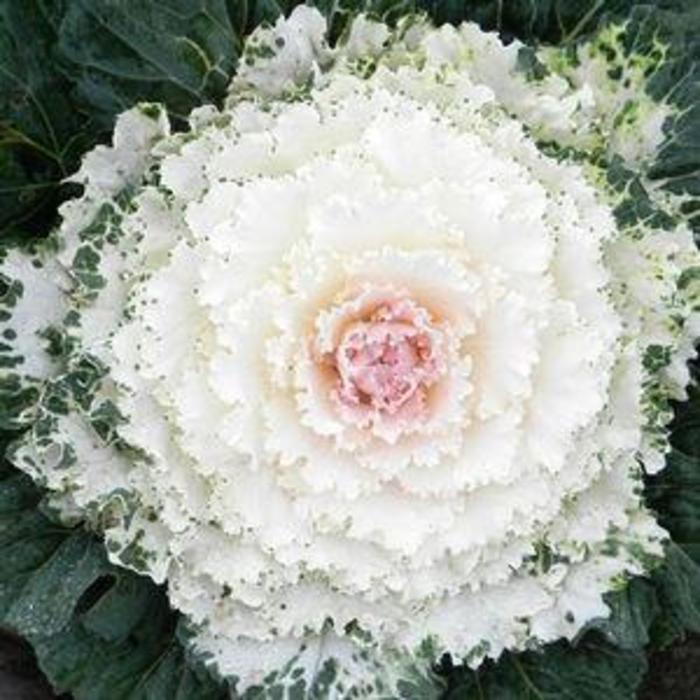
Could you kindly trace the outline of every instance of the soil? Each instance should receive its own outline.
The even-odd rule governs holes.
[[[689,635],[686,639],[673,645],[666,650],[653,654],[649,660],[649,669],[646,679],[638,696],[638,700],[700,700],[700,635]]]
[[[35,659],[30,647],[19,638],[12,633],[2,630],[0,634],[0,700],[58,700],[58,696],[53,693],[51,688],[37,668]],[[61,700],[70,700],[64,696]]]

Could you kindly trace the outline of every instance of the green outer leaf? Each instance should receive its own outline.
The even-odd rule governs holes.
[[[574,2],[567,0],[511,0],[504,2],[489,0],[476,0],[472,3],[459,0],[418,0],[418,4],[439,22],[457,23],[466,20],[476,21],[486,29],[494,29],[508,35],[531,41],[544,41],[550,43],[566,43],[571,42],[592,31],[605,13],[622,13],[635,4],[634,0],[582,0]]]
[[[676,404],[671,436],[672,450],[667,460],[667,466],[661,473],[647,478],[645,493],[649,506],[657,511],[660,524],[668,530],[675,544],[670,548],[664,565],[657,574],[657,590],[663,613],[654,622],[652,627],[653,641],[656,648],[665,646],[688,630],[700,633],[700,390],[697,383],[700,378],[700,364],[696,361],[691,364],[691,374],[694,384],[689,389],[687,402]]]
[[[700,565],[700,459],[675,450],[669,456],[666,469],[661,476],[649,480],[648,495],[653,506],[659,513],[659,522],[672,533],[674,539],[695,562]],[[695,429],[690,433],[697,440],[699,431]]]
[[[58,51],[66,63],[67,72],[75,83],[77,96],[81,105],[97,117],[105,128],[111,127],[115,113],[122,111],[145,99],[167,104],[172,114],[185,118],[191,109],[205,102],[218,99],[223,95],[235,65],[240,39],[238,32],[232,25],[224,0],[161,0],[157,3],[138,0],[103,1],[85,0],[71,0],[60,28]]]
[[[0,0],[0,235],[15,236],[40,235],[55,218],[55,207],[69,192],[59,181],[77,168],[79,155],[96,142],[107,140],[116,114],[139,101],[163,101],[174,116],[185,116],[191,108],[206,101],[220,101],[235,65],[243,36],[261,22],[274,20],[280,12],[287,13],[302,0],[29,0]],[[336,38],[351,15],[363,10],[390,21],[407,12],[425,11],[438,22],[473,20],[508,37],[517,36],[527,41],[571,42],[592,29],[603,16],[627,18],[635,0],[508,0],[316,0],[315,4],[328,16]],[[656,175],[666,177],[670,167],[675,191],[685,191],[695,186],[698,163],[698,120],[686,113],[675,129],[677,135]],[[684,15],[693,11],[693,0],[664,0],[656,3],[673,19],[676,33],[682,31],[683,41],[672,42],[684,51],[690,44],[697,21]],[[674,66],[675,73],[686,76],[683,88],[676,97],[686,105],[700,105],[698,84],[686,72],[689,56]]]
[[[564,697],[579,700],[633,700],[646,671],[646,651],[652,643],[655,648],[666,645],[688,630],[700,632],[700,568],[677,546],[670,543],[664,565],[657,570],[651,579],[635,578],[626,589],[607,596],[612,613],[608,620],[594,621],[573,645],[562,641],[545,646],[542,650],[517,654],[506,653],[496,662],[487,662],[476,671],[451,668],[449,661],[443,670],[448,680],[449,688],[445,698],[457,700],[559,700]]]
[[[80,156],[97,142],[108,142],[116,114],[141,101],[160,101],[166,104],[174,117],[184,118],[197,105],[222,99],[236,63],[244,25],[260,14],[240,11],[248,6],[235,0],[47,0],[0,0],[0,238],[25,239],[42,235],[55,223],[56,207],[73,190],[59,183],[79,166]],[[272,7],[264,12],[272,17]]]
[[[629,582],[625,589],[607,596],[607,601],[611,609],[611,618],[594,622],[590,627],[600,630],[608,640],[623,649],[640,651],[649,643],[649,628],[652,623],[661,612],[661,606],[659,602],[656,589],[651,581],[641,578],[636,578]]]
[[[178,616],[169,609],[166,593],[149,580],[107,563],[103,545],[96,536],[82,529],[69,529],[53,522],[37,509],[42,493],[26,476],[3,464],[0,468],[0,623],[15,629],[32,643],[43,668],[59,692],[70,691],[76,700],[168,699],[197,700],[216,700],[231,696],[226,686],[206,673],[200,663],[189,658],[177,634]]]
[[[497,664],[489,663],[482,665],[478,672],[453,672],[452,684],[445,697],[449,700],[468,700],[486,698],[490,700],[560,700],[564,698],[579,700],[633,700],[636,696],[636,689],[646,670],[646,660],[643,651],[627,651],[617,648],[598,637],[592,636],[575,649],[562,642],[546,646],[546,653],[526,652],[518,655],[505,654]]]
[[[6,0],[0,3],[0,231],[6,235],[19,235],[18,230],[22,226],[22,236],[26,237],[28,227],[33,234],[39,233],[44,222],[53,220],[58,199],[60,181],[77,167],[80,154],[94,142],[89,135],[89,119],[77,111],[69,98],[70,85],[58,70],[54,54],[58,28],[58,17],[53,11],[58,5],[47,0],[24,0],[20,3]]]
[[[16,629],[20,629],[29,637],[52,635],[62,630],[70,621],[75,603],[99,575],[107,569],[107,563],[103,549],[97,541],[87,533],[77,533],[62,542],[51,555],[47,561],[35,569],[10,607],[5,615],[5,623]]]
[[[672,544],[668,549],[664,564],[655,577],[655,586],[662,613],[654,620],[649,631],[655,647],[661,649],[685,634],[685,630],[700,633],[700,568],[684,552],[681,548]]]

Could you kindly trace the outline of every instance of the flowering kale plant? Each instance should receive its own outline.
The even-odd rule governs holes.
[[[7,518],[1,599],[5,622],[28,635],[55,684],[84,698],[197,697],[440,698],[445,694],[528,697],[631,697],[643,671],[643,646],[700,626],[698,467],[691,368],[700,326],[700,261],[694,237],[700,191],[700,109],[693,41],[700,14],[678,2],[654,8],[619,2],[566,10],[568,4],[468,3],[461,15],[450,2],[415,6],[362,4],[245,8],[211,1],[192,17],[148,9],[178,46],[144,44],[125,84],[110,145],[97,145],[67,179],[81,190],[59,207],[60,221],[47,236],[28,240],[17,218],[2,250],[0,394],[8,460],[0,501]],[[62,17],[54,5],[37,3],[61,37],[63,72],[100,120],[116,92],[90,51],[91,23],[99,22],[132,47],[118,4],[73,2]],[[173,64],[171,86],[157,76],[151,89],[144,65]],[[178,59],[201,77],[189,88]],[[18,16],[5,10],[6,33],[11,36]],[[236,19],[247,29],[223,41]]]

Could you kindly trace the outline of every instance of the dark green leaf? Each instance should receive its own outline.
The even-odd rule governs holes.
[[[487,662],[476,672],[459,670],[452,673],[446,700],[573,700],[634,700],[636,689],[646,671],[646,660],[643,651],[626,651],[604,641],[594,634],[590,634],[585,641],[574,648],[562,642],[546,646],[544,652],[528,652],[520,654],[504,654],[497,663]]]
[[[70,691],[76,700],[214,700],[230,696],[228,690],[188,657],[176,632],[178,616],[170,610],[165,592],[149,580],[107,563],[103,545],[95,536],[83,530],[65,528],[51,521],[37,508],[42,496],[28,478],[3,464],[0,470],[0,623],[12,627],[32,642],[43,669],[60,691]]]
[[[688,557],[680,547],[670,544],[664,565],[655,575],[655,584],[662,613],[654,622],[652,633],[653,640],[657,646],[665,646],[686,631],[700,632],[700,567]]]
[[[240,35],[232,25],[225,0],[162,0],[156,3],[139,0],[72,0],[61,23],[58,50],[74,83],[79,104],[106,128],[111,128],[115,114],[141,101],[164,102],[172,114],[185,117],[192,108],[208,101],[216,101],[223,96],[233,70],[240,45]]]
[[[57,547],[48,560],[35,570],[5,615],[5,622],[13,628],[20,629],[30,638],[58,633],[67,625],[71,618],[78,599],[89,586],[107,567],[105,555],[100,543],[86,533],[79,533],[67,538]]]
[[[649,501],[659,514],[659,522],[672,533],[674,541],[700,565],[700,458],[690,457],[675,449],[670,455],[667,461],[667,466],[663,473],[649,480],[647,490]]]
[[[76,168],[79,156],[92,142],[86,116],[78,112],[69,97],[70,85],[58,70],[55,53],[59,17],[55,11],[59,3],[46,0],[24,0],[20,2],[5,1],[0,3],[0,231],[8,235],[17,231],[20,227],[40,232],[42,224],[53,221],[58,200],[60,180]]]
[[[230,79],[241,43],[239,31],[250,18],[244,4],[223,0],[164,0],[160,3],[137,0],[33,0],[1,0],[0,5],[0,232],[4,237],[23,238],[46,233],[56,220],[56,208],[68,190],[60,181],[78,169],[80,156],[97,141],[108,141],[116,114],[141,101],[162,101],[177,120],[202,103],[221,100]],[[271,7],[265,14],[275,14]]]
[[[661,611],[655,587],[651,581],[642,577],[631,580],[624,590],[607,595],[606,599],[611,611],[610,618],[590,625],[602,632],[608,640],[623,649],[638,651],[642,650],[649,642],[649,627]]]

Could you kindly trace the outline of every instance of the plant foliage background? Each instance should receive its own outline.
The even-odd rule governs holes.
[[[96,143],[108,141],[115,115],[140,100],[163,101],[176,119],[203,102],[219,102],[235,68],[243,37],[261,22],[290,11],[296,0],[0,0],[0,242],[24,244],[47,233],[56,221],[58,204],[72,193],[61,180],[77,169],[81,155]],[[79,526],[70,529],[56,522],[29,478],[4,464],[0,468],[0,623],[14,628],[32,642],[41,666],[57,689],[85,700],[203,700],[236,697],[235,691],[211,674],[185,651],[186,626],[168,606],[165,592],[146,579],[108,564],[99,536]],[[647,653],[666,646],[689,631],[700,632],[700,389],[691,389],[689,401],[676,407],[672,450],[666,470],[646,482],[646,498],[672,536],[666,563],[649,579],[636,579],[624,590],[610,595],[612,618],[591,626],[574,646],[561,642],[521,654],[507,654],[475,672],[454,668],[450,659],[438,660],[430,677],[416,673],[416,683],[403,686],[402,697],[426,700],[432,698],[546,700],[562,698],[620,700],[634,697],[647,668]],[[697,0],[659,0],[643,3],[626,0],[316,0],[337,37],[349,15],[364,9],[389,20],[412,10],[426,11],[437,23],[476,20],[484,27],[529,42],[572,44],[612,18],[630,19],[629,39],[639,50],[656,35],[670,42],[672,54],[663,74],[650,77],[650,90],[669,94],[685,111],[665,149],[647,176],[666,179],[671,190],[700,196],[700,9]],[[622,178],[625,186],[638,188],[637,210],[617,212],[619,216],[653,216],[641,182]],[[0,434],[3,448],[12,438],[11,426],[0,408]],[[300,690],[300,697],[325,697],[321,680],[314,688]],[[689,204],[688,213],[700,231],[700,213]]]

